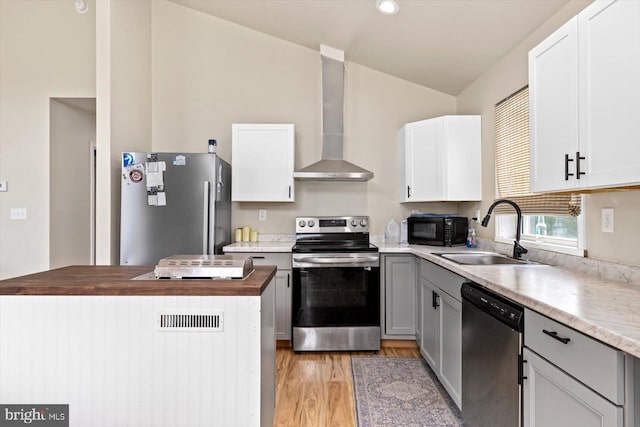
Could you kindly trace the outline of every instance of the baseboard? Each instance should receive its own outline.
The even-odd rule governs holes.
[[[413,340],[396,340],[383,339],[381,342],[381,348],[409,348],[418,349],[417,341]],[[291,340],[276,340],[276,348],[291,348]]]
[[[381,347],[386,348],[411,348],[418,349],[417,341],[413,340],[391,340],[385,339],[381,341]]]

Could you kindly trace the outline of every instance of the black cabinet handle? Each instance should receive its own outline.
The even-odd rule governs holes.
[[[251,256],[252,259],[265,259],[265,256]]]
[[[290,185],[288,188],[288,198],[291,198],[291,194],[292,188]]]
[[[438,299],[439,295],[434,291],[432,291],[432,306],[434,309],[438,309],[436,308],[439,307]]]
[[[289,289],[290,285],[290,274],[287,274],[287,286]]]
[[[524,380],[528,378],[524,375],[524,364],[528,362],[527,361],[523,359],[523,355],[519,355],[518,357],[519,361],[518,366],[518,385],[522,385]]]
[[[586,173],[580,171],[580,162],[581,160],[585,160],[587,159],[583,156],[580,156],[580,152],[576,152],[576,178],[579,179],[581,175],[585,175]]]
[[[407,186],[407,198],[410,198],[411,196],[411,187],[409,186]]]
[[[575,159],[570,159],[568,154],[565,154],[565,181],[567,181],[568,180],[570,176],[574,176],[574,174],[573,173],[569,173],[569,162],[573,162],[574,160]]]
[[[570,342],[570,338],[564,338],[557,335],[559,334],[555,331],[548,331],[543,329],[543,333],[563,343],[563,344],[567,344]]]

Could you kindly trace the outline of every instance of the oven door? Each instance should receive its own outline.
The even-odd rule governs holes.
[[[378,350],[380,342],[380,277],[378,253],[370,253],[328,254],[293,254],[292,304],[293,347],[295,351],[308,350]]]

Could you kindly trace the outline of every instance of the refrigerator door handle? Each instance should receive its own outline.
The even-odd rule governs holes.
[[[204,189],[203,193],[204,197],[203,200],[203,235],[202,233],[203,241],[202,251],[203,255],[208,254],[209,240],[209,225],[210,187],[210,181],[204,181]]]
[[[224,184],[222,177],[222,164],[220,164],[218,168],[218,174],[216,188],[216,201],[221,201],[221,198],[222,188]]]

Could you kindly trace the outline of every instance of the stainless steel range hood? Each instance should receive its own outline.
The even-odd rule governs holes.
[[[344,52],[321,44],[322,72],[322,160],[312,164],[294,173],[294,178],[298,180],[337,181],[367,181],[374,177],[374,173],[343,160],[343,129],[344,107]]]

